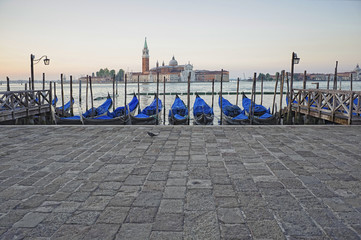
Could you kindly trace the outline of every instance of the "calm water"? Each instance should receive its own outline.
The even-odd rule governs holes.
[[[140,92],[143,93],[153,94],[148,96],[144,95],[140,95],[140,105],[141,109],[150,104],[154,98],[154,94],[156,91],[156,83],[140,83]],[[82,93],[82,102],[79,106],[79,84],[73,84],[73,96],[75,100],[74,113],[84,112],[86,109],[85,99],[86,93],[86,84],[82,84],[81,95]],[[166,83],[166,93],[172,92],[183,93],[186,95],[180,95],[180,97],[187,105],[187,83]],[[93,84],[93,98],[106,97],[108,93],[112,96],[112,84]],[[223,96],[232,103],[236,105],[236,95],[228,95],[227,92],[237,92],[237,82],[227,82],[223,84]],[[191,83],[190,92],[212,92],[212,83],[199,82],[197,83]],[[115,100],[115,107],[124,106],[124,83],[120,83],[118,86],[118,95]],[[166,115],[166,124],[168,124],[167,115],[175,97],[174,95],[166,95],[165,101]],[[240,81],[240,87],[239,92],[250,92],[252,87],[252,82],[248,81]],[[220,109],[218,105],[218,95],[214,95],[214,104],[215,120],[214,125],[219,119],[220,113]],[[263,95],[263,106],[272,108],[273,100],[273,95]],[[263,87],[265,92],[274,92],[275,82],[271,82],[265,81]],[[127,93],[129,94],[138,92],[138,88],[137,83],[127,83]],[[66,103],[70,98],[70,88],[68,84],[64,84],[64,102]],[[23,90],[26,85],[16,84],[11,84],[11,90]],[[211,107],[212,101],[212,95],[200,95]],[[353,91],[361,91],[361,81],[357,82],[353,82]],[[61,103],[61,93],[60,84],[57,84],[56,88],[59,101],[57,102],[59,107]],[[350,86],[349,82],[344,81],[342,84],[342,90],[349,90]],[[192,112],[195,95],[190,95],[190,102],[191,112]],[[216,81],[214,88],[215,93],[220,91],[220,83]],[[320,81],[320,88],[324,89],[327,88],[327,81]],[[96,107],[103,103],[104,99],[102,100],[94,100],[94,106]],[[302,88],[302,82],[294,82],[294,88]],[[159,83],[159,92],[163,94],[163,83]],[[35,89],[42,89],[42,84],[36,82]],[[0,87],[0,91],[6,91],[6,84],[2,84]],[[256,91],[261,91],[261,83],[257,81],[257,86]],[[261,95],[256,95],[256,103],[260,103],[261,99]],[[277,109],[279,109],[279,104],[280,100],[279,95],[276,98]],[[307,88],[315,88],[315,84],[307,83]],[[238,105],[242,108],[241,95],[239,95]],[[131,100],[132,96],[127,94],[127,103]],[[89,94],[88,107],[91,108],[90,97],[90,91]],[[281,104],[285,107],[285,95]],[[161,94],[160,98],[163,103],[163,97]],[[47,84],[45,88],[49,88],[49,84]],[[286,87],[285,85],[284,91],[286,91]],[[191,113],[191,118],[194,116]]]

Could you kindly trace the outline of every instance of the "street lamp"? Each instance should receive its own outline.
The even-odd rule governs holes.
[[[288,103],[288,109],[287,122],[289,123],[291,112],[291,104],[293,100],[293,85],[294,69],[294,65],[299,63],[300,59],[301,58],[298,58],[296,53],[294,52],[292,52],[291,69],[291,74],[290,87],[290,91]]]
[[[44,63],[45,65],[49,65],[50,61],[50,59],[48,59],[46,55],[45,55],[38,59],[35,59],[35,57],[32,53],[30,56],[31,68],[31,76],[32,90],[34,90],[34,68],[33,66],[38,63],[44,58]],[[30,86],[29,87],[30,89]]]

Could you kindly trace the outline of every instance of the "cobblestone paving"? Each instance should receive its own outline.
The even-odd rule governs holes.
[[[6,126],[0,128],[0,239],[208,239],[361,239],[361,126],[271,126],[209,127],[189,126],[177,127],[169,126],[145,127],[121,126],[117,127],[101,126],[24,126],[14,127]],[[155,137],[148,136],[147,131],[161,133]]]

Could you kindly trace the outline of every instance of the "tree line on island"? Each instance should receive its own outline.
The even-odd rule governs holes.
[[[107,78],[112,79],[115,74],[115,81],[124,81],[124,71],[125,70],[121,69],[116,73],[116,71],[114,69],[110,70],[107,68],[101,68],[100,70],[96,72],[96,77],[105,78]]]

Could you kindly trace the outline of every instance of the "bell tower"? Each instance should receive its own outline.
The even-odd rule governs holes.
[[[143,75],[144,73],[148,73],[149,71],[149,52],[146,39],[145,37],[144,49],[143,47],[142,62],[142,71]]]

